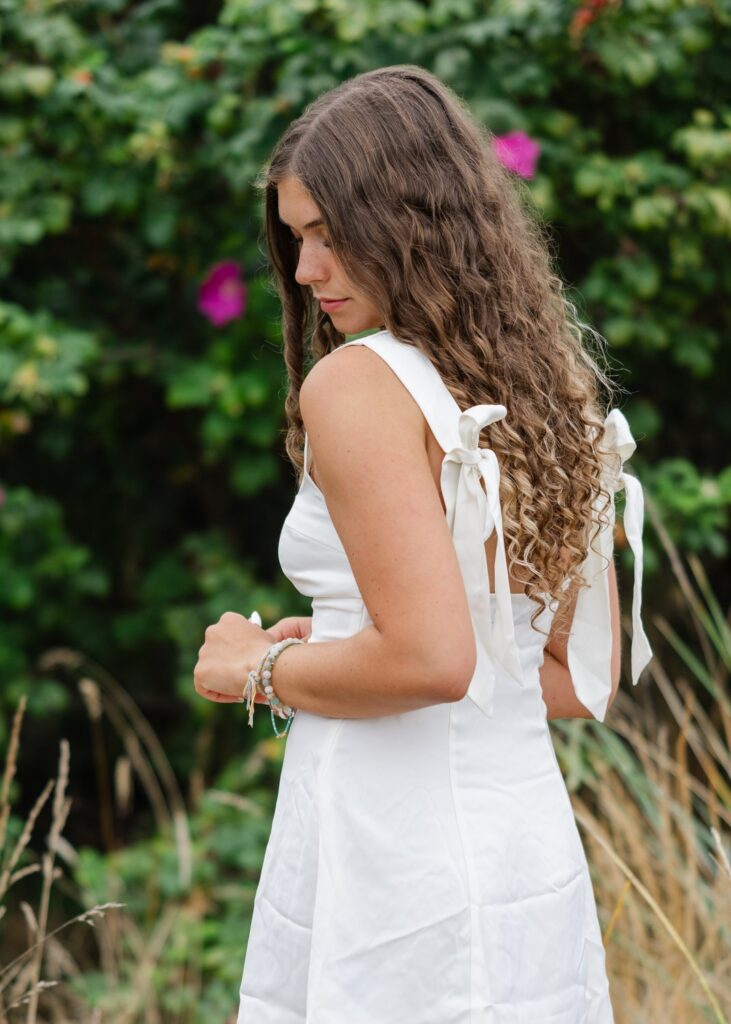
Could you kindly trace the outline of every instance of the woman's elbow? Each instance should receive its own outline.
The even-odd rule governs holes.
[[[477,667],[477,651],[474,636],[464,644],[447,659],[441,670],[437,675],[437,686],[444,702],[458,702],[466,696]]]

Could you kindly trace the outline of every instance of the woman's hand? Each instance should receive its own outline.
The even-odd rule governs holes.
[[[216,624],[208,627],[205,632],[205,641],[199,652],[199,656],[193,673],[196,692],[206,699],[220,703],[242,702],[249,671],[257,667],[270,645],[288,637],[296,637],[308,641],[312,631],[312,617],[287,617],[280,620],[266,631],[244,616],[234,612],[225,612]],[[255,703],[268,703],[264,696],[259,693],[255,694]]]
[[[244,616],[235,612],[224,612],[216,624],[206,627],[204,645],[199,649],[199,656],[193,672],[195,689],[198,694],[211,701],[222,703],[241,702],[249,672],[257,667],[273,640],[269,633]]]

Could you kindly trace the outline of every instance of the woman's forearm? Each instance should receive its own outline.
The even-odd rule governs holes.
[[[282,652],[275,663],[272,679],[275,691],[283,703],[326,717],[365,718],[401,713],[423,707],[458,699],[464,688],[464,671],[457,665],[452,679],[437,675],[432,668],[420,662],[417,655],[399,657],[391,650],[382,634],[372,625],[349,637],[339,640],[292,645]],[[592,714],[577,698],[568,668],[545,650],[543,664],[540,669],[540,682],[549,720],[563,718],[593,718]]]
[[[547,720],[563,718],[593,718],[592,714],[578,699],[575,693],[570,673],[568,667],[553,657],[548,651],[544,651],[544,662],[540,669],[540,679],[544,701],[547,707]]]
[[[433,660],[428,660],[428,645],[423,643],[412,652],[395,649],[375,626],[369,626],[352,636],[339,640],[294,644],[284,649],[275,662],[271,678],[275,693],[284,704],[326,717],[367,718],[400,713],[457,699],[464,690],[464,679],[469,665],[455,665],[450,670],[439,672]]]

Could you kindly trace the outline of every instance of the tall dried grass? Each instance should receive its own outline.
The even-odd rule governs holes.
[[[62,847],[62,833],[72,802],[66,797],[70,752],[67,740],[61,739],[57,778],[48,782],[36,800],[15,843],[9,844],[7,829],[11,811],[10,788],[16,771],[21,727],[28,699],[24,696],[20,701],[13,720],[0,793],[0,919],[5,916],[7,893],[20,879],[37,872],[41,872],[41,890],[37,916],[26,901],[20,904],[28,929],[30,945],[9,963],[0,967],[0,1024],[8,1024],[8,1012],[24,1007],[26,1024],[37,1024],[40,993],[58,984],[58,980],[43,980],[41,976],[44,958],[55,956],[56,962],[73,971],[75,965],[55,937],[72,923],[92,923],[109,909],[124,906],[116,903],[99,904],[80,914],[49,933],[47,927],[52,884],[61,874],[55,863],[56,855]],[[21,857],[28,847],[38,817],[52,791],[54,795],[51,822],[46,848],[39,861],[18,868]]]
[[[600,911],[605,919],[604,938],[616,1024],[663,1021],[684,1024],[730,1021],[731,1015],[731,873],[726,849],[731,821],[730,787],[731,694],[729,687],[731,632],[697,557],[688,557],[692,580],[650,497],[646,496],[649,515],[676,577],[685,635],[681,636],[660,614],[651,619],[668,646],[657,644],[645,678],[634,692],[621,689],[605,724],[561,721],[554,723],[557,754],[564,765],[576,816],[582,829]],[[670,679],[670,661],[678,666]]]

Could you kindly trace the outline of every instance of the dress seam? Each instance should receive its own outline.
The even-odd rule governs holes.
[[[282,532],[285,528],[290,530],[309,542],[319,544],[324,547],[339,554],[343,554],[343,549],[327,542],[318,537],[316,537],[301,530],[288,521],[288,516],[282,524]]]
[[[448,745],[448,763],[449,785],[453,809],[457,825],[457,830],[466,874],[467,884],[469,927],[470,934],[468,955],[469,959],[469,1024],[473,1023],[473,1009],[475,1004],[473,987],[474,933],[473,910],[474,879],[471,861],[467,851],[462,810],[455,789],[455,774],[453,760],[454,751],[453,732],[454,705],[449,706],[447,739]]]
[[[332,719],[333,726],[325,748],[323,752],[321,763],[316,773],[315,796],[314,804],[316,809],[318,838],[317,869],[312,900],[312,918],[310,947],[308,952],[309,960],[307,968],[307,977],[303,1024],[308,1024],[312,1020],[309,1010],[309,995],[313,987],[314,971],[313,951],[315,947],[316,922],[318,911],[318,900],[321,876],[321,868],[324,858],[322,846],[323,839],[322,818],[322,801],[323,779],[332,759],[336,742],[344,725],[345,719]]]

